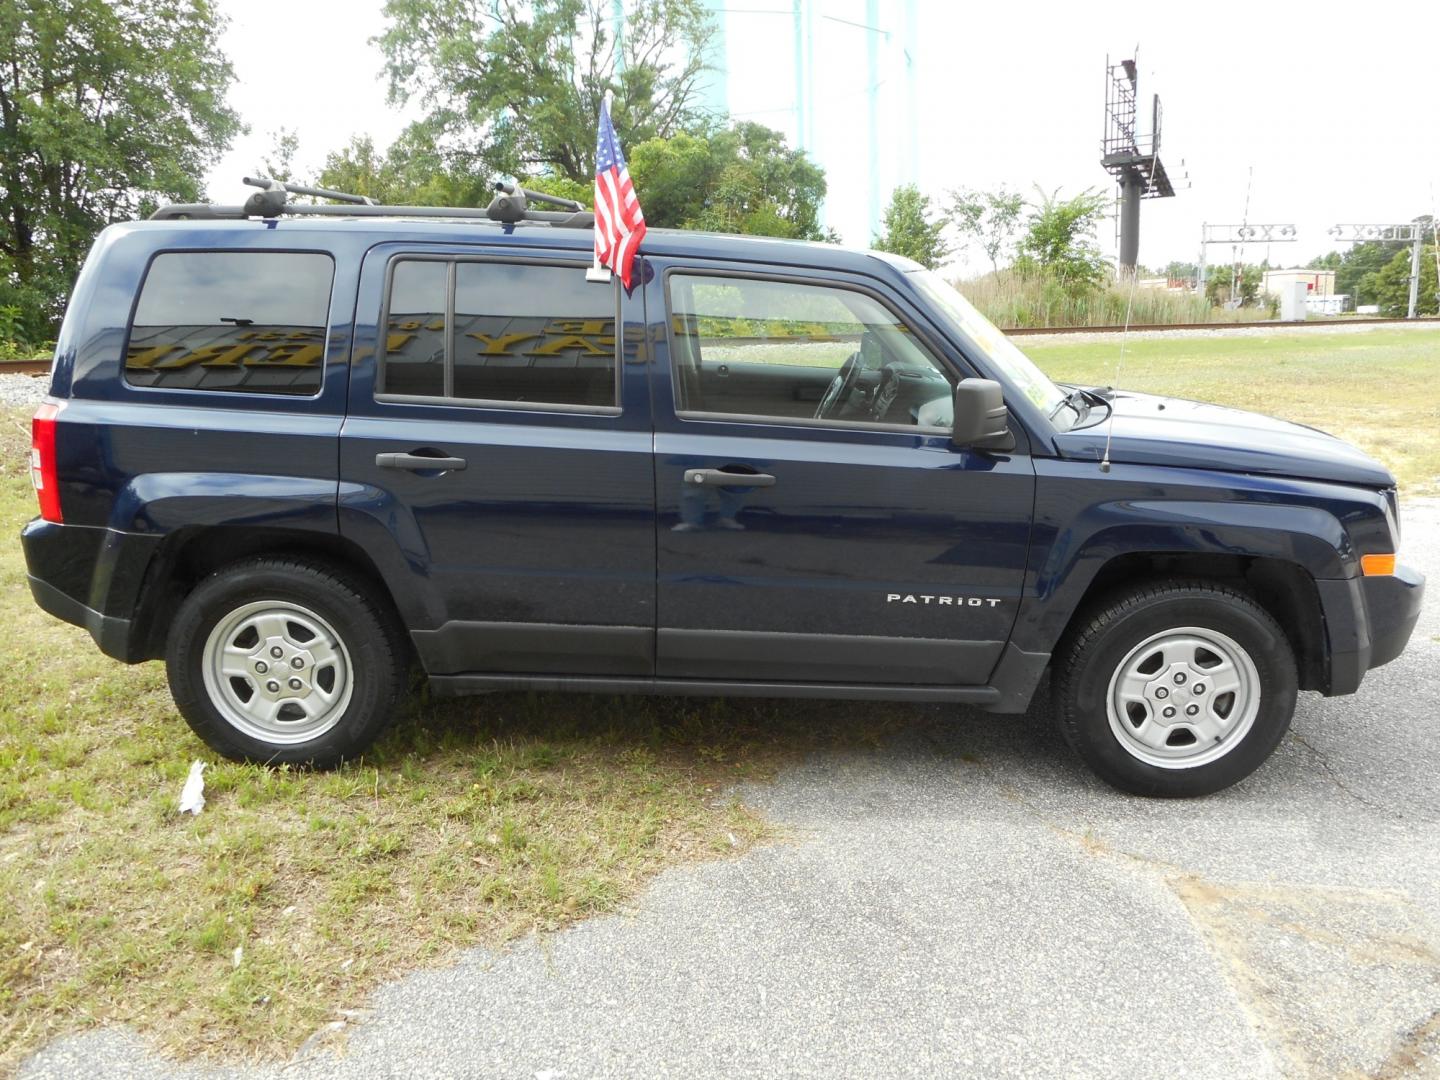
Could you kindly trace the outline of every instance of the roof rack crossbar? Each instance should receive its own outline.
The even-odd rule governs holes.
[[[362,205],[379,205],[378,201],[372,198],[315,186],[302,185],[286,181],[277,181],[266,178],[247,177],[242,177],[243,184],[260,188],[267,191],[277,190],[312,197],[325,198],[341,202]]]
[[[497,193],[487,208],[395,205],[383,204],[372,198],[316,187],[247,176],[242,178],[246,185],[262,189],[240,205],[202,204],[173,204],[158,208],[151,216],[152,220],[274,219],[283,216],[425,218],[460,220],[488,220],[510,225],[523,221],[543,222],[562,227],[593,228],[594,218],[579,202],[530,190],[504,181],[494,185]],[[296,203],[289,201],[292,194],[335,200],[345,205]],[[553,210],[530,209],[530,201],[558,208]]]

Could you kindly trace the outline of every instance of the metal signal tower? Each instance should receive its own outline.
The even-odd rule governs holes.
[[[1412,244],[1407,319],[1417,318],[1418,297],[1420,280],[1420,263],[1423,240],[1427,226],[1418,221],[1406,224],[1337,224],[1328,230],[1329,235],[1340,241],[1359,242],[1371,241],[1408,243]]]
[[[1175,190],[1159,158],[1162,115],[1159,95],[1152,96],[1151,132],[1147,143],[1137,132],[1138,107],[1137,100],[1138,75],[1134,58],[1112,64],[1106,56],[1106,111],[1101,164],[1115,179],[1120,188],[1119,243],[1119,263],[1121,271],[1133,273],[1138,262],[1140,199],[1174,197]]]

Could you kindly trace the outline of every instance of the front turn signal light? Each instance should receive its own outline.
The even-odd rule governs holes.
[[[1383,576],[1392,575],[1396,572],[1397,556],[1393,553],[1388,554],[1368,554],[1361,557],[1361,568],[1363,576]]]

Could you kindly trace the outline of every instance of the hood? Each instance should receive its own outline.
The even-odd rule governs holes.
[[[1199,402],[1116,390],[1110,403],[1115,411],[1109,456],[1113,462],[1199,468],[1320,480],[1380,488],[1395,485],[1390,471],[1353,446],[1316,429],[1258,414]],[[1054,442],[1063,457],[1098,461],[1103,455],[1109,421],[1101,420],[1080,429],[1059,434]],[[1104,410],[1092,410],[1092,418]]]

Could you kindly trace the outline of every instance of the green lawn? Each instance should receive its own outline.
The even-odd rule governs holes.
[[[1409,494],[1440,493],[1440,329],[1382,329],[1362,332],[1278,331],[1261,335],[1224,334],[1127,340],[1120,370],[1120,344],[1108,334],[1103,342],[1076,337],[1058,340],[1040,336],[1018,338],[1018,345],[1056,380],[1105,385],[1214,402],[1266,413],[1317,427],[1354,443],[1388,466]]]

